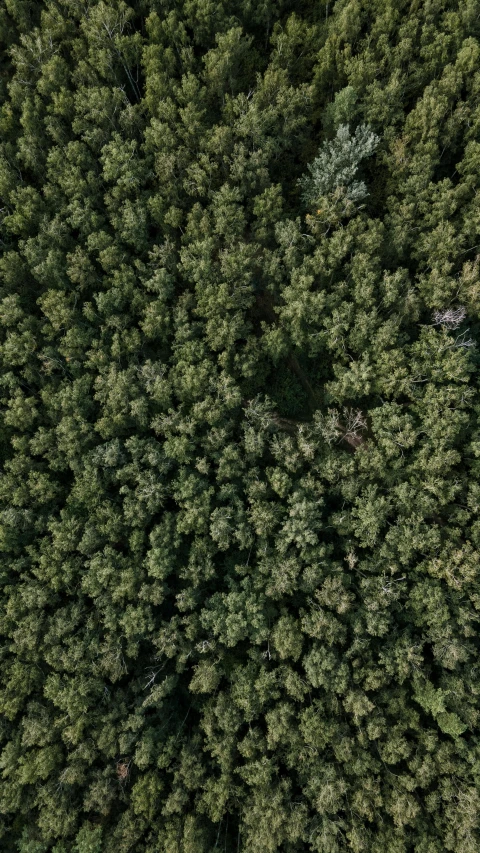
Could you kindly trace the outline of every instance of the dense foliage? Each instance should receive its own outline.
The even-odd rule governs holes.
[[[1,384],[0,845],[3,853],[301,853],[477,853],[480,848],[480,584],[479,228],[480,224],[480,4],[477,0],[4,0],[0,5]]]

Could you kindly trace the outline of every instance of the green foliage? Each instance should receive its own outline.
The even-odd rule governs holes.
[[[0,9],[0,728],[0,848],[8,853],[305,853],[477,853],[480,841],[479,740],[480,503],[479,312],[480,17],[477,0],[341,0],[314,2],[230,0],[6,0]]]

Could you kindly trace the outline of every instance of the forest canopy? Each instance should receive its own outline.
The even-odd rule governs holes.
[[[5,853],[476,853],[480,848],[480,359],[480,0],[19,0],[0,2],[0,849]]]

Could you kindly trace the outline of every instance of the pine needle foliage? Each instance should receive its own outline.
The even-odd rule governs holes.
[[[0,15],[0,850],[5,853],[476,853],[480,848],[480,356],[480,0],[3,0]]]
[[[352,136],[348,124],[341,124],[337,130],[336,135],[332,141],[323,143],[319,154],[308,167],[309,174],[299,179],[299,183],[303,190],[302,198],[305,204],[312,205],[319,203],[322,197],[339,188],[350,201],[357,202],[365,198],[368,194],[365,182],[353,180],[357,173],[360,162],[373,154],[380,141],[379,137],[366,125],[359,125]]]

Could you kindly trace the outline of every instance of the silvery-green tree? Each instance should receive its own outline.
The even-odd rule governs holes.
[[[364,181],[355,180],[358,168],[362,160],[372,155],[381,139],[366,125],[359,125],[352,136],[348,124],[341,124],[338,128],[334,139],[323,143],[319,153],[313,162],[308,167],[308,174],[299,179],[299,183],[303,190],[302,199],[308,205],[314,205],[324,196],[336,190],[341,190],[343,195],[352,202],[358,202],[367,196],[367,189]]]

